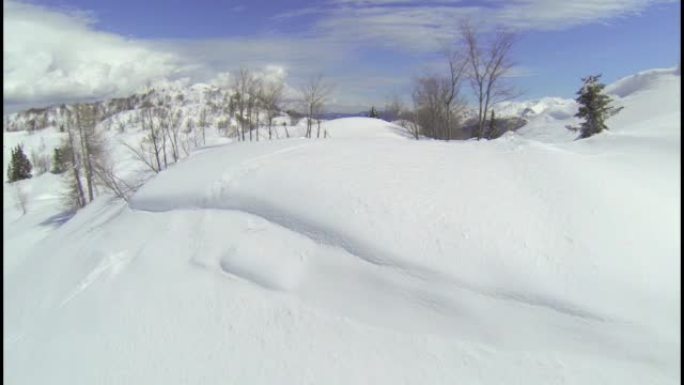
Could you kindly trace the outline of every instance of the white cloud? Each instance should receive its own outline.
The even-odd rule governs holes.
[[[565,28],[584,23],[601,22],[613,18],[640,12],[651,4],[667,0],[487,0],[477,3],[452,0],[329,0],[326,6],[311,6],[271,17],[273,24],[306,21],[298,35],[257,35],[245,38],[190,40],[137,40],[99,31],[94,16],[84,12],[42,7],[12,0],[4,0],[4,105],[33,106],[127,94],[140,89],[146,84],[168,78],[188,77],[192,81],[229,84],[231,71],[244,67],[263,72],[264,76],[285,79],[290,92],[310,77],[322,72],[335,85],[335,109],[351,110],[359,106],[382,101],[386,93],[407,87],[413,73],[401,73],[393,68],[369,68],[368,63],[359,62],[360,54],[381,47],[429,62],[428,57],[457,36],[457,24],[460,19],[489,20],[483,27],[499,24],[521,30],[544,30]],[[517,67],[513,76],[529,76],[529,69]],[[402,67],[404,71],[410,71],[411,64]]]
[[[496,12],[496,19],[502,24],[516,28],[525,29],[550,30],[562,29],[586,23],[600,22],[613,18],[639,13],[649,6],[656,3],[672,2],[672,0],[577,0],[573,1],[555,0],[517,0],[509,3]]]
[[[316,23],[316,34],[327,36],[331,40],[337,40],[350,44],[376,45],[408,51],[430,52],[440,48],[444,41],[452,40],[456,33],[457,23],[459,19],[466,17],[475,13],[476,9],[468,7],[426,6],[418,6],[406,7],[402,6],[389,8],[379,7],[343,8],[333,11]]]
[[[82,12],[61,12],[34,5],[12,1],[4,1],[4,28],[4,102],[9,105],[31,102],[36,103],[75,99],[84,99],[125,94],[139,88],[147,82],[176,73],[181,69],[178,58],[174,54],[153,49],[145,43],[94,30],[92,17]]]
[[[157,45],[165,50],[175,52],[189,64],[191,59],[194,65],[193,69],[184,72],[196,80],[218,85],[229,85],[231,73],[242,67],[252,70],[257,75],[267,80],[284,80],[287,98],[293,98],[297,93],[296,89],[310,77],[322,74],[336,84],[341,84],[341,75],[357,71],[359,67],[353,46],[339,42],[310,37],[291,38],[281,37],[253,37],[255,38],[190,41],[180,40],[157,42]],[[334,89],[337,97],[347,93],[347,83],[343,87]],[[365,101],[370,95],[362,95]]]
[[[291,91],[308,77],[335,67],[347,65],[351,62],[350,48],[323,39],[309,38],[255,37],[251,38],[188,40],[135,40],[97,30],[94,16],[85,12],[50,8],[10,0],[4,2],[4,105],[7,112],[26,108],[127,95],[140,90],[151,84],[164,84],[170,80],[189,77],[191,82],[203,81],[223,85],[229,84],[230,72],[245,66],[268,80],[287,80],[286,90]]]
[[[677,0],[536,0],[486,0],[476,4],[453,0],[430,1],[380,0],[329,0],[327,7],[305,8],[300,11],[295,10],[276,17],[288,18],[311,14],[320,14],[314,26],[314,33],[331,41],[371,45],[379,45],[416,52],[431,52],[440,47],[444,41],[453,40],[457,33],[457,24],[460,19],[466,18],[484,29],[501,26],[517,30],[558,30],[589,23],[602,22],[613,18],[636,14],[656,3],[673,2]]]

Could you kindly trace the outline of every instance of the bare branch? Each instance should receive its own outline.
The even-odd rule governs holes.
[[[323,76],[320,74],[309,79],[307,83],[302,86],[299,91],[307,119],[307,126],[306,137],[311,138],[312,132],[313,119],[318,117],[319,114],[322,113],[324,105],[332,92],[333,88],[331,84],[325,82]]]

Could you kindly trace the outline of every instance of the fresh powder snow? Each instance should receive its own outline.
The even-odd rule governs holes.
[[[48,173],[4,186],[5,378],[9,384],[533,384],[672,384],[680,382],[680,171],[681,143],[679,71],[649,70],[620,80],[605,88],[625,110],[607,121],[610,130],[581,141],[564,126],[574,123],[575,102],[556,98],[496,105],[497,113],[524,116],[530,123],[493,141],[458,141],[412,140],[402,127],[374,118],[344,118],[321,123],[321,139],[302,139],[306,126],[278,118],[272,141],[233,143],[209,128],[207,145],[145,183],[128,203],[103,195],[74,215],[64,212],[61,203],[62,177]],[[51,153],[64,135],[54,128],[34,132],[4,132],[5,171],[11,147],[22,142],[27,152],[42,147]],[[121,133],[107,132],[118,172],[133,176],[141,168],[122,144],[141,141],[140,127]],[[17,188],[28,194],[28,211],[24,216],[14,203]]]

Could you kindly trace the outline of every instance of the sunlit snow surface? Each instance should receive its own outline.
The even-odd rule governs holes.
[[[12,187],[5,183],[4,326],[5,379],[11,384],[306,384],[672,384],[680,381],[680,76],[659,69],[626,78],[606,88],[625,109],[609,121],[610,131],[579,142],[564,126],[573,123],[571,100],[539,106],[528,126],[494,141],[447,142],[408,139],[399,127],[375,119],[349,118],[322,123],[327,139],[299,139],[303,126],[289,127],[290,139],[226,144],[221,138],[151,180],[126,204],[102,197],[72,218],[62,213],[57,198],[61,179],[49,173],[21,183],[30,194],[29,212],[23,217],[13,204]],[[5,133],[5,157],[15,142],[52,141],[47,131],[34,134]],[[116,151],[122,169],[136,167],[126,151]],[[135,141],[135,133],[119,137]]]

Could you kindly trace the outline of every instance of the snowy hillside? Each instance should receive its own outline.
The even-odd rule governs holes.
[[[619,131],[623,124],[635,123],[651,116],[659,117],[674,113],[679,111],[680,74],[678,68],[667,68],[644,71],[621,79],[607,86],[605,92],[612,96],[617,106],[628,104],[633,97],[638,98],[639,108],[633,109],[627,109],[610,120],[609,126],[614,127]],[[548,97],[537,100],[518,102],[501,102],[494,106],[497,116],[515,116],[524,118],[529,122],[516,133],[528,138],[548,142],[561,142],[573,140],[577,134],[566,129],[566,125],[577,125],[578,121],[574,116],[578,107],[574,100],[555,97]],[[657,97],[646,97],[650,93]]]
[[[5,379],[11,384],[118,384],[122,383],[205,384],[454,384],[674,384],[680,381],[680,220],[681,94],[679,73],[658,70],[624,79],[609,87],[625,110],[608,121],[609,131],[578,142],[565,125],[573,123],[571,102],[549,98],[520,107],[509,105],[512,114],[526,110],[531,123],[494,141],[417,141],[407,138],[398,126],[370,118],[336,119],[320,125],[327,139],[302,139],[303,124],[279,128],[277,141],[234,143],[212,130],[212,142],[148,181],[127,204],[102,196],[71,217],[61,212],[58,200],[59,177],[48,173],[19,183],[31,194],[29,212],[22,216],[13,203],[11,184],[4,183],[5,257]],[[5,142],[52,145],[53,129],[29,135],[22,132],[5,133]],[[125,171],[135,168],[123,151],[114,155]],[[132,129],[118,139],[134,141],[140,129]]]

